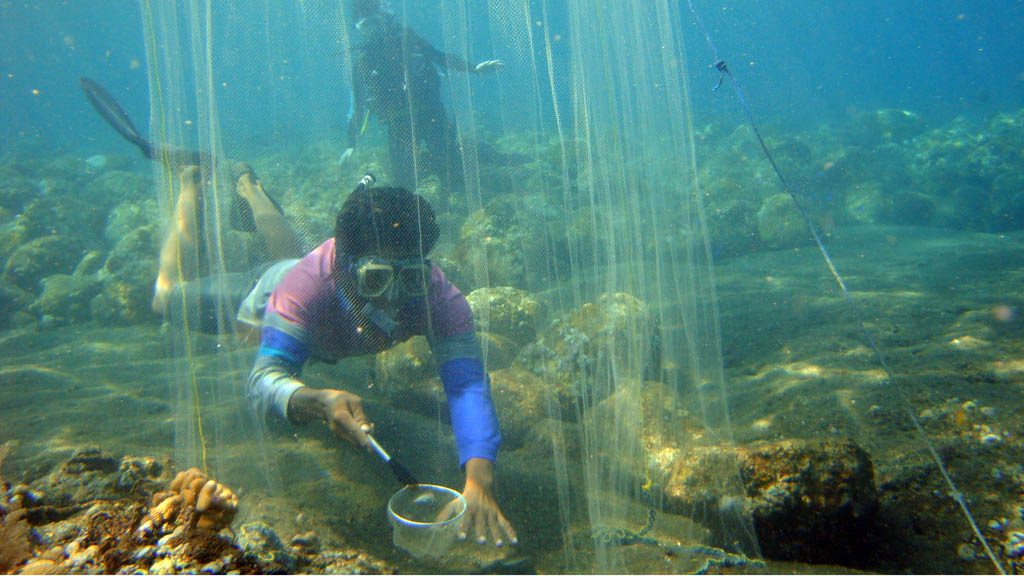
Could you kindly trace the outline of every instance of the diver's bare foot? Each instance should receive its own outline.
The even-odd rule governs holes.
[[[255,216],[262,213],[280,213],[280,209],[270,198],[252,168],[246,163],[239,162],[233,169],[233,173],[238,175],[236,182],[236,192],[249,204]]]
[[[162,273],[160,273],[155,284],[154,291],[154,296],[151,305],[151,309],[157,314],[163,314],[166,308],[170,293],[173,287],[173,282]]]
[[[264,202],[269,202],[259,180],[254,180],[251,174],[246,173],[239,178],[236,185],[236,192],[251,205],[258,204]]]
[[[251,204],[255,201],[259,195],[265,196],[258,178],[252,168],[247,163],[239,162],[233,168],[232,172],[236,177],[236,192],[244,199]]]

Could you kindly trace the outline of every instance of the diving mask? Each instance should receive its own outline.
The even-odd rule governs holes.
[[[414,258],[391,260],[373,256],[368,256],[358,260],[355,264],[358,294],[363,298],[372,299],[387,296],[390,300],[395,292],[404,296],[417,297],[427,295],[430,279],[431,263],[428,259]]]

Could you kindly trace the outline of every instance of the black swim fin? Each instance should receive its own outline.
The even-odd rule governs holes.
[[[190,150],[165,147],[157,148],[140,134],[124,110],[105,88],[93,80],[87,77],[80,77],[80,85],[86,97],[94,109],[126,140],[137,146],[146,158],[157,160],[165,158],[172,163],[198,165],[202,164],[203,156],[198,152]]]
[[[140,134],[125,111],[107,90],[95,81],[87,77],[80,77],[80,85],[86,97],[94,109],[126,140],[138,147],[145,157],[154,160],[166,160],[174,164],[202,165],[204,160],[210,160],[209,156],[193,150],[164,147],[157,148]],[[230,224],[233,229],[248,232],[256,232],[256,226],[250,206],[237,194],[232,197]],[[232,182],[236,181],[241,174],[239,166],[245,166],[245,170],[252,171],[246,165],[240,164],[233,169]],[[268,198],[282,215],[284,213],[282,207],[273,197],[267,194]]]
[[[148,159],[153,157],[153,148],[150,142],[141,136],[124,110],[104,88],[92,79],[85,77],[81,77],[79,82],[86,97],[95,110],[124,138],[138,147]]]

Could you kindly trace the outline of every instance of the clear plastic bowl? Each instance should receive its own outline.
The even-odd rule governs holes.
[[[418,558],[439,559],[447,553],[458,532],[467,504],[464,497],[457,491],[442,486],[426,484],[407,485],[396,493],[388,501],[388,516],[393,528],[393,544]]]

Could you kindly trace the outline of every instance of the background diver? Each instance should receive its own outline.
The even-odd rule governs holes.
[[[393,181],[414,190],[417,178],[436,176],[451,189],[461,187],[462,177],[461,155],[456,127],[450,119],[441,98],[441,77],[438,68],[476,74],[497,70],[503,66],[502,60],[488,60],[472,65],[460,57],[440,51],[409,27],[402,24],[381,0],[353,0],[352,11],[359,43],[354,46],[353,79],[348,125],[348,147],[342,155],[343,161],[350,156],[365,128],[371,113],[386,128]],[[478,142],[479,152],[483,159],[493,161],[502,157],[484,142]]]

